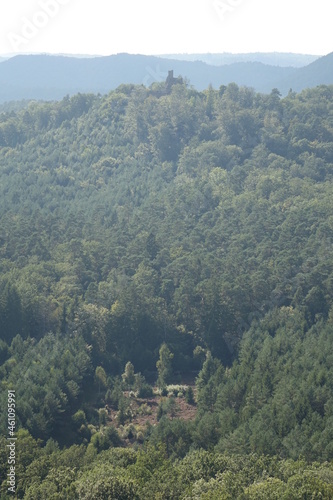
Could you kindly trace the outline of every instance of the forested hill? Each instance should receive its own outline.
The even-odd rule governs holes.
[[[185,77],[199,90],[207,88],[210,83],[217,87],[234,81],[239,84],[257,87],[261,90],[265,89],[269,92],[273,87],[271,81],[283,79],[294,72],[296,68],[280,68],[255,62],[251,63],[236,63],[232,65],[217,67],[198,61],[193,62],[165,59],[160,57],[128,54],[119,54],[105,57],[85,58],[78,58],[62,56],[38,55],[24,55],[16,56],[0,64],[0,102],[23,99],[60,99],[67,94],[71,95],[80,92],[91,92],[104,94],[124,83],[129,84],[141,84],[148,86],[154,82],[165,81],[168,74],[168,70],[173,69],[176,76],[181,75]]]
[[[303,89],[313,87],[322,84],[332,84],[333,64],[333,52],[316,60],[310,64],[300,68],[292,75],[279,82],[275,82],[281,93],[286,94],[291,88],[295,91],[299,91]]]
[[[257,498],[257,481],[287,496],[302,483],[306,491],[332,491],[331,469],[313,472],[312,466],[256,462],[256,457],[233,462],[225,453],[278,455],[280,460],[287,458],[324,461],[333,459],[332,358],[333,304],[333,86],[321,86],[282,98],[275,88],[268,96],[234,84],[198,92],[180,83],[145,86],[123,85],[106,95],[80,94],[52,103],[32,103],[23,110],[0,114],[0,342],[2,409],[7,408],[7,388],[16,388],[18,426],[30,432],[33,438],[21,431],[21,444],[39,438],[49,446],[43,452],[36,441],[27,448],[35,451],[22,456],[21,493],[31,488],[28,498],[39,498],[44,487],[70,498],[89,498],[82,493],[98,483],[97,476],[132,490],[124,498],[164,498],[181,498],[182,487],[194,498],[215,498],[194,493],[215,490],[218,499],[229,485],[232,499],[253,486],[251,498]],[[156,366],[168,366],[175,380],[201,370],[196,381],[197,420],[187,423],[163,418],[158,426],[116,430],[108,424],[105,432],[104,404],[117,405],[120,424],[132,417],[125,410],[120,377],[128,361],[151,382],[157,381]],[[126,437],[158,447],[149,454],[112,455],[106,470],[98,453],[121,442]],[[191,457],[187,452],[202,448],[220,453],[220,458],[198,458],[208,469],[187,473]],[[62,455],[52,439],[73,447]],[[177,474],[170,459],[185,459]],[[238,470],[237,482],[227,480]],[[144,489],[149,476],[151,491]],[[81,472],[91,467],[88,477]]]
[[[173,68],[175,76],[182,75],[197,90],[202,91],[211,84],[216,88],[234,82],[239,85],[253,87],[256,91],[268,93],[274,88],[278,88],[284,96],[291,88],[296,91],[322,84],[333,84],[333,54],[320,58],[303,68],[281,67],[256,61],[238,62],[217,66],[198,61],[171,60],[166,58],[152,56],[121,54],[105,57],[81,58],[45,55],[24,55],[13,57],[0,64],[0,103],[13,100],[30,99],[47,100],[60,99],[69,94],[92,92],[104,94],[124,83],[129,84],[141,84],[148,86],[155,82],[165,81],[169,70]]]

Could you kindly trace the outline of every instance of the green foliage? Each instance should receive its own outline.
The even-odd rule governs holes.
[[[119,401],[118,405],[117,422],[120,425],[124,425],[126,421],[128,418],[128,411],[127,413],[128,407],[128,403],[126,398],[124,397],[122,397]]]
[[[48,331],[79,332],[91,347],[94,367],[103,366],[106,372],[119,375],[122,366],[130,360],[140,372],[154,371],[160,346],[165,340],[174,354],[174,370],[197,368],[191,354],[196,346],[207,348],[227,366],[237,355],[240,338],[255,317],[278,305],[293,305],[305,309],[307,321],[313,322],[318,314],[326,317],[331,306],[331,204],[332,146],[331,113],[332,88],[323,86],[281,99],[276,88],[267,96],[231,84],[217,91],[211,88],[201,93],[177,84],[168,95],[157,96],[154,91],[138,87],[122,87],[102,97],[80,95],[53,103],[30,103],[25,109],[1,114],[1,125],[9,134],[0,150],[1,177],[0,216],[0,321],[1,336],[9,344],[14,336],[41,338]],[[11,129],[19,132],[13,141],[9,138]]]
[[[32,450],[24,459],[21,448],[19,457],[23,464],[20,469],[18,488],[20,498],[93,498],[135,498],[139,499],[172,498],[260,499],[295,498],[332,498],[333,488],[333,471],[331,462],[310,464],[303,460],[296,461],[253,454],[232,456],[204,450],[190,450],[189,427],[183,421],[162,419],[153,436],[157,443],[162,438],[166,445],[148,446],[138,451],[126,448],[113,448],[114,430],[108,428],[97,434],[93,447],[99,442],[100,452],[87,461],[88,448],[76,445],[61,451],[57,448],[52,453],[48,453],[25,432],[21,432],[19,436],[22,442]],[[108,442],[101,443],[102,435]]]
[[[186,389],[185,394],[185,399],[188,404],[193,405],[195,404],[194,392],[192,387],[190,386]]]
[[[154,395],[152,386],[147,383],[145,377],[140,373],[136,374],[135,375],[134,388],[136,392],[136,396],[140,398],[149,398],[154,396],[152,395]]]
[[[107,378],[106,373],[103,367],[99,366],[97,366],[95,372],[95,379],[98,385],[99,390],[99,394],[101,392],[101,388],[103,385],[104,389],[107,385]]]
[[[78,410],[72,417],[72,419],[75,425],[79,427],[86,424],[87,423],[86,418],[86,416],[83,410]]]
[[[125,385],[128,389],[132,388],[135,382],[135,375],[134,368],[133,364],[130,361],[126,363],[124,374],[123,372],[122,377],[122,378]]]
[[[201,498],[284,497],[331,495],[331,469],[314,463],[333,459],[332,341],[333,309],[333,219],[332,196],[333,154],[333,87],[321,86],[282,98],[276,88],[267,96],[233,84],[201,92],[177,84],[166,93],[140,86],[122,86],[105,96],[80,95],[50,103],[31,103],[0,115],[0,327],[1,432],[6,435],[6,389],[17,390],[17,424],[21,434],[19,495],[34,498],[85,498],[93,487],[97,496],[116,495],[149,498]],[[98,456],[121,443],[116,430],[109,426],[103,403],[117,411],[119,425],[132,419],[124,397],[121,373],[127,388],[134,389],[140,397],[151,397],[151,387],[145,382],[157,379],[162,394],[172,377],[200,370],[196,382],[197,419],[189,424],[174,418],[176,409],[159,407],[159,425],[146,431],[152,444],[163,445],[166,456],[179,459],[177,466],[160,452],[138,452],[136,464],[107,466],[98,473]],[[68,458],[62,447],[73,443],[86,445],[85,458],[91,477],[83,469],[82,448],[68,449],[79,459]],[[253,458],[252,453],[292,458],[304,457],[309,464],[279,460],[274,470],[272,458]],[[197,455],[185,455],[193,448],[208,450]],[[44,452],[35,439],[51,443]],[[6,473],[5,457],[0,454],[1,472]],[[199,474],[190,468],[187,458],[195,461]]]
[[[156,364],[158,372],[158,378],[157,383],[158,387],[163,388],[170,380],[172,376],[173,371],[172,366],[172,360],[174,356],[173,354],[165,343],[163,343],[159,351],[159,359]]]
[[[109,448],[112,446],[118,446],[120,443],[120,439],[119,435],[117,431],[113,426],[109,426],[105,427],[103,426],[100,430],[92,435],[90,443],[96,448],[97,452],[100,452]]]
[[[199,406],[200,410],[207,411],[213,411],[217,396],[217,389],[219,384],[223,379],[223,369],[221,364],[218,360],[213,358],[209,350],[204,363],[201,370],[196,380],[197,390],[198,390],[197,399]]]
[[[123,396],[122,386],[121,382],[119,378],[116,378],[114,382],[111,386],[107,391],[105,395],[105,399],[106,403],[112,406],[117,410],[119,406],[119,402],[122,400]]]
[[[132,482],[128,482],[126,479],[108,476],[100,479],[97,482],[92,479],[89,483],[88,480],[78,486],[78,499],[87,500],[93,498],[97,500],[102,500],[106,498],[116,498],[120,500],[135,500],[140,498],[135,492],[135,487]]]
[[[13,340],[10,348],[11,356],[2,368],[6,367],[6,385],[16,390],[16,397],[19,402],[16,412],[18,423],[24,423],[25,427],[35,436],[46,440],[52,436],[60,443],[73,438],[71,417],[79,407],[84,385],[89,385],[91,374],[90,360],[84,342],[77,336],[62,338],[58,335],[48,334],[38,342],[29,339],[23,342],[19,336]],[[5,425],[5,419],[2,415],[1,422]],[[7,408],[3,403],[2,412]]]
[[[306,330],[304,316],[291,307],[283,307],[271,313],[246,333],[241,344],[239,362],[232,367],[216,388],[214,411],[219,417],[222,433],[218,446],[218,450],[236,451],[240,453],[251,451],[273,455],[278,452],[296,459],[300,456],[304,456],[310,461],[316,459],[331,460],[333,456],[331,446],[332,425],[330,407],[331,402],[332,382],[331,356],[330,352],[332,329],[331,323],[321,322]],[[206,408],[206,395],[217,376],[213,374],[202,390],[205,397],[199,398],[199,407]]]
[[[137,392],[137,397],[140,398],[150,398],[154,396],[154,394],[152,386],[146,383],[143,383],[140,387]]]
[[[176,416],[178,408],[175,398],[171,396],[171,397],[166,398],[162,399],[161,400],[158,406],[157,415],[157,419],[158,421],[165,415],[169,415],[172,419]]]

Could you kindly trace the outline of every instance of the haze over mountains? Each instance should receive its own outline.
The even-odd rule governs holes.
[[[260,92],[267,93],[277,87],[284,96],[291,89],[298,92],[305,88],[325,84],[333,84],[333,53],[315,60],[303,67],[281,66],[255,61],[236,62],[218,66],[214,63],[208,64],[202,61],[188,61],[141,55],[123,54],[90,58],[44,55],[18,55],[0,63],[0,102],[25,99],[41,99],[48,100],[61,99],[67,94],[72,95],[79,92],[106,93],[124,83],[142,84],[148,86],[155,82],[165,81],[169,69],[174,69],[175,76],[182,75],[196,90],[203,90],[211,84],[215,88],[234,82],[242,86],[249,86]],[[291,63],[297,59],[290,57]],[[270,57],[273,62],[274,53]]]
[[[237,54],[224,52],[226,53],[185,54],[164,54],[159,57],[187,61],[199,61],[206,62],[207,64],[219,66],[239,62],[259,62],[270,65],[274,65],[284,67],[302,67],[309,64],[319,58],[321,56],[306,54],[284,53],[279,52],[269,53],[254,52],[256,53],[241,53]]]

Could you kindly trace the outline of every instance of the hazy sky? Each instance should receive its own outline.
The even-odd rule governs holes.
[[[0,0],[0,54],[45,52],[52,53],[71,53],[108,55],[123,52],[147,54],[223,52],[293,52],[323,55],[333,51],[332,34],[332,3],[328,0],[167,0],[162,1],[154,0]]]

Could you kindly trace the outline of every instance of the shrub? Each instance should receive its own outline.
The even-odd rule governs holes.
[[[191,386],[189,386],[186,391],[185,394],[185,399],[188,404],[193,405],[195,403],[194,396],[194,392]]]
[[[149,384],[145,383],[144,383],[140,388],[137,393],[137,397],[142,398],[149,398],[154,396],[153,389]]]

